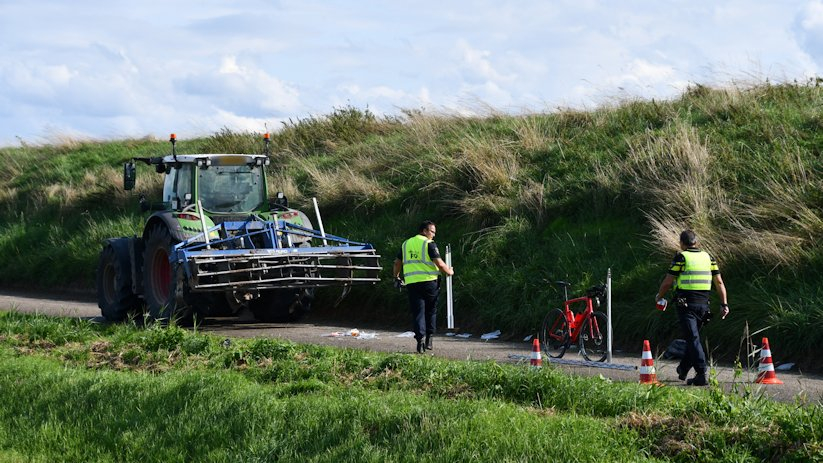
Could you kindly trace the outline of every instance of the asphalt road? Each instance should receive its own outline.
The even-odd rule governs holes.
[[[269,337],[287,339],[295,342],[387,352],[413,353],[416,344],[413,338],[403,336],[404,328],[379,326],[357,326],[311,314],[301,323],[258,323],[245,313],[238,317],[208,318],[198,327],[201,331],[228,337]],[[725,390],[747,390],[786,402],[799,401],[818,405],[823,404],[823,376],[806,374],[795,371],[778,371],[777,376],[785,383],[781,385],[761,385],[753,383],[756,372],[745,371],[736,379],[733,366],[715,365],[715,373],[718,381]],[[480,340],[482,333],[473,333],[470,338],[460,338],[455,336],[437,335],[434,341],[434,349],[427,354],[457,360],[492,361],[528,365],[532,345],[530,341],[509,342],[496,339]],[[64,297],[46,296],[0,291],[0,311],[35,312],[54,316],[77,317],[102,321],[96,302],[84,296]],[[617,381],[638,381],[641,352],[614,352],[611,365],[601,364],[597,367],[588,366],[577,352],[568,352],[559,363],[550,363],[547,357],[543,356],[544,367],[550,364],[577,375],[599,375]],[[688,387],[678,380],[675,370],[676,361],[655,358],[657,379],[665,385],[673,387]],[[664,346],[651,346],[654,352],[664,350]],[[360,336],[351,336],[352,329],[358,329]]]

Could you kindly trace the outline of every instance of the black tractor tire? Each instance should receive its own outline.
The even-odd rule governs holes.
[[[262,292],[260,297],[250,302],[249,307],[256,319],[262,322],[296,322],[303,318],[309,311],[314,298],[315,288],[294,288],[292,289],[279,289]]]
[[[132,283],[131,268],[127,238],[108,241],[101,251],[96,276],[96,281],[98,305],[104,318],[111,322],[121,322],[136,313],[140,308],[140,301],[132,290]]]
[[[172,246],[177,243],[165,226],[157,225],[148,230],[145,242],[143,278],[144,290],[144,299],[150,316],[154,321],[171,322],[186,325],[191,324],[193,312],[191,307],[186,303],[184,295],[185,283],[182,273],[182,269],[176,268],[169,262]]]

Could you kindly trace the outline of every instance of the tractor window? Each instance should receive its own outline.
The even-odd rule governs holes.
[[[213,212],[247,212],[257,209],[266,199],[262,177],[262,169],[258,167],[252,167],[245,165],[238,165],[234,166],[212,166],[206,169],[199,169],[198,181],[199,195],[204,209]]]
[[[177,175],[175,189],[182,208],[183,207],[189,204],[182,204],[185,200],[186,194],[192,193],[192,174],[193,166],[189,165],[183,165],[178,171]]]
[[[172,169],[170,173],[166,175],[164,179],[163,196],[163,202],[170,203],[175,196],[174,193],[174,185],[177,173],[177,169]]]
[[[183,165],[179,168],[172,168],[166,177],[164,182],[163,197],[163,201],[169,203],[176,199],[179,200],[180,207],[184,206],[185,195],[192,192],[192,165]]]

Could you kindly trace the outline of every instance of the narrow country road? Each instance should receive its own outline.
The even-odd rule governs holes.
[[[415,344],[414,340],[403,336],[403,329],[374,326],[350,326],[339,320],[317,319],[315,314],[311,314],[301,323],[259,323],[242,313],[240,317],[210,318],[198,326],[199,330],[220,336],[233,337],[269,337],[287,339],[295,342],[387,352],[413,353]],[[714,368],[718,382],[727,390],[744,390],[759,391],[774,399],[792,403],[799,397],[802,402],[821,405],[823,401],[823,377],[794,371],[777,371],[778,378],[784,381],[783,385],[753,385],[755,372],[744,371],[736,380],[734,367],[718,365]],[[437,335],[431,355],[458,360],[492,361],[528,365],[532,345],[530,341],[506,342],[495,339],[480,340],[481,333],[472,333],[471,338]],[[103,322],[95,300],[83,296],[61,298],[6,291],[0,291],[0,311],[16,311],[70,317],[78,317]],[[610,368],[597,368],[585,365],[579,353],[569,352],[556,366],[573,374],[586,375],[599,375],[617,381],[638,381],[639,374],[636,368],[640,363],[641,352],[632,353],[616,352]],[[675,370],[676,362],[657,357],[655,361],[657,379],[668,386],[685,387],[678,379]],[[352,329],[358,329],[361,335],[356,338],[350,335]],[[664,346],[653,347],[653,351],[662,351]],[[550,362],[543,356],[544,366]]]

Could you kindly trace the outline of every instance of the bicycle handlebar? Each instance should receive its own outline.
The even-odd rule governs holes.
[[[600,284],[591,287],[587,289],[585,293],[586,297],[595,299],[599,306],[600,300],[605,299],[606,291],[606,284]],[[568,282],[559,280],[554,283],[563,288],[564,292],[564,299],[565,301],[569,300],[568,293],[568,288],[572,286],[572,284]],[[544,279],[543,281],[549,282]]]

